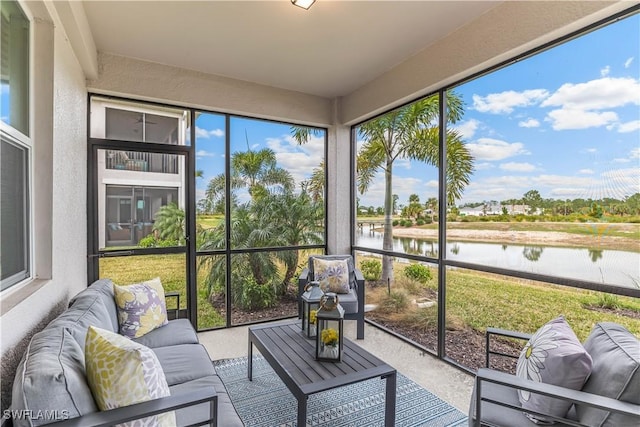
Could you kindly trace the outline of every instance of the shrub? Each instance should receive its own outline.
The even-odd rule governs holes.
[[[375,281],[380,280],[381,275],[382,271],[382,264],[379,260],[371,259],[363,260],[360,265],[361,270],[365,279],[369,281]]]
[[[393,220],[392,222],[392,226],[394,226],[394,227],[398,225],[399,223],[399,221],[397,220]]]
[[[156,240],[153,234],[149,234],[138,242],[138,246],[142,248],[147,248],[156,247]]]
[[[265,285],[261,285],[256,282],[253,276],[249,275],[242,279],[242,289],[240,295],[239,301],[237,301],[239,307],[245,310],[253,310],[267,308],[273,306],[275,301],[275,295],[271,286]]]
[[[179,241],[172,239],[160,239],[153,235],[154,234],[149,234],[143,238],[138,242],[138,246],[143,248],[164,247],[168,247],[179,246]]]
[[[390,313],[390,312],[399,313],[407,309],[409,305],[409,301],[407,295],[403,291],[394,290],[389,293],[381,302],[379,309],[383,312]]]
[[[431,278],[431,274],[430,269],[426,266],[419,264],[415,263],[405,267],[404,271],[404,275],[409,278],[419,282],[419,283],[426,284]]]
[[[422,219],[418,219],[416,222],[417,227],[418,226],[421,226],[425,224],[425,221]]]
[[[603,308],[614,310],[619,309],[621,305],[618,295],[606,293],[599,293],[598,298],[596,305]]]
[[[409,219],[405,221],[404,224],[405,227],[411,227],[413,224],[412,220]]]

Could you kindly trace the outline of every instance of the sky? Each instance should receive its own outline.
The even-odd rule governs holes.
[[[461,121],[452,126],[461,133],[467,147],[474,158],[475,171],[458,204],[519,198],[529,190],[537,190],[543,198],[563,199],[612,197],[621,199],[640,191],[640,15],[636,15],[459,86],[453,90],[464,100],[465,113]],[[418,194],[422,202],[437,195],[437,169],[417,162],[395,161],[393,187],[400,203],[407,204],[409,194]],[[381,175],[359,202],[364,206],[381,206],[384,182]]]
[[[238,117],[232,117],[230,121],[230,135],[231,153],[247,151],[249,149],[257,151],[268,147],[275,153],[278,167],[288,170],[297,184],[309,178],[315,168],[319,166],[324,157],[324,130],[322,135],[312,135],[306,144],[300,145],[292,138],[291,125],[267,121]],[[196,201],[204,197],[207,185],[212,178],[224,172],[224,161],[225,127],[223,115],[203,114],[196,119],[196,170],[203,170],[203,178],[198,178],[196,184]],[[239,202],[248,202],[250,198],[246,190],[240,190],[236,192]]]
[[[464,115],[458,123],[452,125],[461,135],[467,148],[474,158],[474,171],[458,205],[494,200],[519,199],[529,190],[537,190],[543,198],[563,199],[609,197],[622,199],[640,191],[640,14],[623,20],[456,87],[453,91],[464,100]],[[324,155],[323,136],[313,137],[310,143],[300,146],[292,139],[289,125],[236,117],[230,121],[232,152],[268,147],[275,151],[279,166],[290,171],[298,182],[309,177]],[[197,169],[203,170],[205,176],[197,181],[197,199],[201,198],[210,179],[224,171],[224,116],[206,114],[197,119]],[[398,195],[400,204],[407,204],[409,195],[418,194],[422,202],[438,194],[437,168],[417,162],[399,159],[394,163],[393,192]],[[383,205],[384,181],[380,172],[364,195],[358,195],[361,206],[379,206]],[[241,201],[249,200],[247,193],[239,193]]]

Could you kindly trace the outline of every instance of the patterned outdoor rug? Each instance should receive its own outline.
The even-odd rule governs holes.
[[[222,380],[235,407],[245,426],[252,427],[296,426],[297,401],[264,359],[260,355],[254,356],[253,371],[253,382],[247,380],[247,357],[213,361],[217,374]],[[308,400],[307,425],[327,427],[348,426],[384,426],[385,380],[376,378],[310,396]],[[462,426],[467,424],[467,417],[457,409],[446,403],[403,375],[397,374],[396,426]]]

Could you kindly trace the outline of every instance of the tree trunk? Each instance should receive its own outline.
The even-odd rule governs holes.
[[[385,191],[384,210],[385,216],[384,223],[383,250],[388,251],[393,250],[393,227],[392,223],[393,217],[393,205],[392,182],[392,160],[387,159],[387,162],[385,172]],[[393,281],[393,257],[387,255],[383,255],[382,260],[382,281],[389,283]]]

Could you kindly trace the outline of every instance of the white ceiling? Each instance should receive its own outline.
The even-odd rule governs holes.
[[[290,0],[231,1],[98,1],[84,1],[84,7],[98,51],[165,64],[330,98],[347,95],[497,5],[501,1],[367,1],[319,0],[307,11],[292,5]]]

